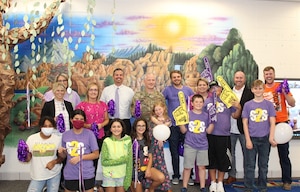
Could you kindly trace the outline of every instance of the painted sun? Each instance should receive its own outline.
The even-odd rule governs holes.
[[[192,36],[196,32],[190,30],[190,27],[194,25],[192,19],[190,19],[184,16],[176,15],[169,15],[167,16],[163,16],[155,18],[149,19],[146,25],[147,25],[149,30],[147,30],[146,35],[153,38],[153,42],[159,45],[168,46],[173,46],[181,41],[183,41],[183,38],[186,37]]]

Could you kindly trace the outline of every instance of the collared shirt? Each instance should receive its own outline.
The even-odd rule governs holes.
[[[119,109],[120,119],[130,119],[131,117],[131,113],[130,108],[132,101],[132,97],[133,99],[134,92],[131,88],[124,85],[119,86],[119,87],[114,84],[104,88],[101,95],[100,100],[106,103],[107,104],[111,99],[115,101],[115,92],[118,87],[119,89],[119,96],[120,94],[119,103]],[[113,119],[114,117],[109,114],[109,118]]]
[[[231,128],[230,133],[236,134],[240,134],[239,129],[238,131],[237,120],[231,117]],[[245,84],[241,89],[237,90],[234,85],[233,90],[233,91],[239,100],[240,101],[244,90],[245,88]]]

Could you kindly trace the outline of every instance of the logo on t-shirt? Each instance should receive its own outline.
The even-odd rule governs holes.
[[[217,113],[221,113],[224,112],[225,108],[226,110],[226,105],[225,104],[220,102],[216,102],[216,111]],[[214,104],[212,103],[208,103],[207,108],[208,109]]]
[[[190,121],[188,127],[188,128],[190,132],[198,134],[204,132],[205,130],[205,122],[198,120],[193,120],[195,121]]]
[[[250,117],[251,121],[258,122],[262,122],[267,121],[268,117],[268,113],[267,110],[264,110],[260,108],[256,108],[255,110],[251,110],[250,113]]]
[[[81,154],[84,154],[85,150],[84,143],[76,141],[72,141],[70,142],[66,142],[66,146],[68,154],[73,157],[78,156]]]
[[[43,157],[52,156],[56,153],[53,152],[56,152],[56,145],[52,143],[38,143],[33,146],[33,150],[32,155],[36,157]]]

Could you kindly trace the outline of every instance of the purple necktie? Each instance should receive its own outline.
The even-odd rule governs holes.
[[[120,114],[119,113],[119,89],[118,87],[115,91],[115,112],[114,116],[115,118],[119,118]]]

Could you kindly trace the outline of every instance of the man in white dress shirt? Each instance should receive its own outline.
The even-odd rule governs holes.
[[[119,118],[123,120],[126,126],[126,134],[130,135],[131,131],[131,122],[130,124],[131,113],[130,108],[134,94],[134,92],[130,87],[123,85],[124,75],[124,71],[120,68],[116,68],[113,72],[113,76],[114,84],[111,85],[104,88],[101,95],[100,100],[105,102],[107,103],[107,105],[110,100],[114,100],[115,102],[115,112],[113,116],[109,113],[109,119]],[[119,99],[116,98],[116,91],[118,91]],[[105,129],[106,132],[109,128],[107,125]]]
[[[237,142],[237,140],[239,140],[241,147],[242,151],[243,163],[243,169],[244,171],[245,163],[246,159],[244,159],[244,152],[246,147],[243,127],[242,120],[241,116],[237,119],[235,119],[231,118],[231,128],[230,132],[231,132],[230,138],[231,142],[231,148],[232,162],[231,169],[228,174],[228,178],[225,182],[225,184],[230,184],[236,181],[237,170],[236,167],[236,154],[235,150]],[[243,71],[236,71],[233,79],[234,83],[233,92],[235,93],[239,100],[242,108],[247,101],[251,100],[254,96],[250,89],[245,85],[246,83],[246,77]]]

